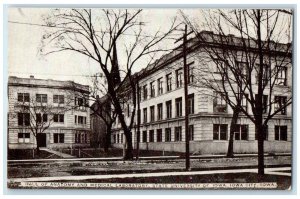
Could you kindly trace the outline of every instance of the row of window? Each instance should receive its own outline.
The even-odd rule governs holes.
[[[18,93],[18,101],[21,102],[29,102],[30,100],[30,94],[28,93]],[[36,94],[36,102],[42,103],[46,103],[48,102],[48,98],[47,94]],[[64,95],[53,95],[53,103],[62,104],[66,103],[65,102],[64,99]],[[87,102],[85,98],[79,97],[75,97],[74,101],[75,105],[82,106],[84,106]]]
[[[75,143],[88,143],[87,134],[88,133],[75,133]],[[30,133],[18,133],[18,142],[21,143],[30,143]],[[64,143],[65,141],[65,134],[61,133],[53,133],[53,143]]]
[[[141,142],[163,142],[163,129],[157,129],[155,134],[155,130],[143,131],[141,137]],[[228,140],[229,138],[228,128],[228,124],[213,124],[213,140]],[[249,130],[248,125],[241,124],[237,124],[234,129],[234,140],[249,140]],[[172,140],[172,128],[165,128],[165,132],[164,142],[178,141],[182,141],[182,128],[183,127],[179,126],[174,128],[174,140]],[[275,124],[275,136],[274,140],[281,141],[287,141],[287,125],[280,126]],[[123,143],[123,134],[114,134],[113,139],[113,143]],[[189,124],[189,129],[190,141],[194,140],[194,126]],[[268,126],[266,126],[263,131],[264,140],[268,140]],[[257,134],[255,134],[255,140],[259,139],[258,138]],[[156,141],[155,139],[156,136]]]
[[[157,115],[156,121],[157,119],[158,121],[164,119],[163,116],[163,103],[159,103],[158,105],[157,103],[157,114],[155,114],[155,106],[150,106],[150,122],[154,122],[155,120],[155,115]],[[182,115],[182,106],[183,108],[182,101],[182,97],[175,99],[175,116],[177,117],[181,117]],[[189,114],[194,114],[194,94],[190,94],[188,97],[188,108]],[[168,119],[172,118],[172,100],[170,100],[165,102],[166,112],[166,119]],[[147,108],[144,108],[143,111],[143,122],[146,123],[148,122],[148,113]]]
[[[227,140],[229,139],[228,134],[228,124],[214,124],[213,127],[213,140]],[[249,138],[249,132],[248,125],[244,125],[238,124],[234,127],[234,140],[248,140]],[[275,125],[275,140],[278,140],[287,141],[287,126],[285,125],[283,126]],[[263,134],[264,140],[268,140],[268,126],[265,126],[263,130]],[[256,141],[258,139],[258,135],[256,134],[255,133],[255,137]]]
[[[213,110],[214,112],[225,113],[227,112],[227,105],[226,101],[222,95],[222,93],[215,93],[214,96],[215,96],[213,102]],[[287,97],[285,96],[274,96],[274,111],[281,109],[279,110],[281,110],[279,114],[286,115],[286,109]],[[268,99],[268,95],[263,95],[263,100],[262,98],[263,105],[262,110],[263,108],[263,114],[265,114],[267,113],[269,104]],[[248,109],[248,105],[247,96],[249,95],[245,94],[246,97],[242,96],[241,105],[247,112]]]
[[[160,95],[164,93],[163,81],[163,77],[161,77],[156,80],[157,84],[157,94],[156,91],[155,81],[150,82],[150,97],[152,98],[156,96]],[[179,88],[183,86],[184,77],[183,74],[183,68],[180,68],[175,71],[176,84],[176,88]],[[165,78],[166,82],[166,91],[168,92],[172,90],[172,72],[170,73],[168,73]],[[142,89],[143,90],[139,89],[139,98],[141,101],[142,97],[142,93],[143,91],[143,100],[146,100],[148,97],[148,86],[147,84],[142,87]],[[188,84],[194,82],[194,69],[190,64],[188,67]]]

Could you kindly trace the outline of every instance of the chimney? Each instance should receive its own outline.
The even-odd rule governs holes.
[[[34,79],[34,76],[32,75],[30,75],[30,79]]]

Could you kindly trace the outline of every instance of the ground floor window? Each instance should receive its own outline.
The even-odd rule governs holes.
[[[190,140],[189,138],[190,141],[194,140],[194,125],[189,125],[189,134]]]
[[[18,142],[21,143],[30,143],[30,133],[18,133]]]
[[[228,125],[226,124],[213,124],[213,140],[227,140],[227,133]]]
[[[166,128],[165,131],[165,142],[171,142],[171,128]]]
[[[120,143],[120,136],[121,135],[117,134],[117,143]]]
[[[287,126],[285,125],[286,126],[281,126],[275,125],[275,140],[278,140],[287,141]]]
[[[142,140],[142,142],[147,142],[147,131],[143,131]]]
[[[83,132],[79,132],[75,133],[75,143],[87,143],[87,133]]]
[[[157,142],[162,142],[162,129],[157,129]]]
[[[237,140],[248,140],[248,125],[242,125],[239,124],[235,125],[234,135],[234,139]]]
[[[182,128],[180,125],[179,127],[175,127],[175,141],[182,141]]]
[[[121,142],[122,144],[123,142],[123,136],[124,138],[123,134],[120,134]]]
[[[54,143],[64,143],[64,134],[62,133],[54,133]]]
[[[154,142],[154,130],[150,130],[149,133],[149,142]]]

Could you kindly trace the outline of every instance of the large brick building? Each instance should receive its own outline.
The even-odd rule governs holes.
[[[90,123],[90,112],[86,104],[88,100],[89,87],[84,85],[77,84],[72,81],[64,81],[37,79],[32,76],[29,78],[21,78],[10,76],[8,80],[8,101],[9,105],[8,110],[8,149],[15,149],[35,148],[37,144],[41,147],[56,148],[77,147],[89,145]]]
[[[178,151],[185,152],[185,126],[184,119],[185,111],[184,107],[183,68],[183,64],[181,50],[177,49],[157,61],[155,65],[151,65],[140,72],[140,78],[139,83],[140,91],[139,96],[141,100],[140,107],[141,114],[140,141],[136,138],[137,133],[136,128],[132,132],[134,148],[138,140],[140,149],[151,150]],[[233,111],[227,103],[221,97],[216,95],[213,90],[200,86],[196,87],[189,85],[188,93],[189,103],[189,110],[190,150],[191,153],[205,154],[223,154],[227,152],[229,136],[229,129]],[[274,116],[268,123],[264,147],[266,153],[281,152],[291,152],[292,134],[292,106],[288,105],[285,109]],[[243,114],[241,114],[238,120],[238,124],[234,136],[234,153],[257,153],[257,137],[255,134],[255,124]],[[291,57],[286,60],[287,65],[278,78],[272,94],[268,99],[285,99],[291,96],[292,78],[292,72]],[[189,79],[191,83],[201,75],[196,72],[201,65],[199,58],[205,57],[205,53],[201,46],[194,40],[190,40],[188,46],[187,62],[192,64],[189,71]],[[112,136],[112,141],[115,147],[122,147],[125,142],[125,137],[118,121],[114,127],[114,132]],[[253,114],[250,106],[245,103],[247,111],[250,115]],[[276,110],[281,104],[272,104],[272,110]],[[210,65],[208,70],[214,73],[214,66]],[[124,110],[127,117],[130,111]],[[214,34],[210,32],[203,32],[203,34]],[[254,73],[252,79],[256,78]],[[129,106],[124,106],[126,110]],[[276,53],[280,56],[280,52]]]

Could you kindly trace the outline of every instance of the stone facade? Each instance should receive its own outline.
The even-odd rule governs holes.
[[[30,124],[22,123],[22,116],[20,121],[19,113],[24,113],[24,107],[36,108],[31,104],[36,103],[38,96],[42,95],[45,96],[45,101],[41,104],[47,108],[47,114],[45,124],[45,126],[49,124],[49,128],[48,128],[38,136],[41,140],[40,147],[55,148],[60,148],[83,147],[88,146],[90,141],[90,110],[82,103],[84,98],[86,103],[88,103],[88,99],[82,96],[88,96],[89,87],[75,83],[71,81],[63,81],[36,79],[32,76],[28,78],[9,77],[8,84],[8,101],[9,105],[8,112],[8,149],[16,149],[35,148],[37,145],[37,141],[36,137],[30,129],[30,127],[35,127]],[[25,111],[28,112],[28,122],[33,123],[36,116],[31,111]],[[25,98],[22,99],[22,95],[27,95],[28,99],[24,100]],[[59,100],[57,96],[62,96]]]
[[[150,71],[139,80],[141,104],[140,105],[141,116],[140,139],[140,149],[150,150],[173,151],[185,152],[185,129],[184,120],[185,110],[184,105],[183,72],[182,68],[183,64],[182,57],[178,56],[178,50],[165,56],[161,64],[155,69],[151,68],[147,68],[143,71]],[[197,154],[223,154],[227,152],[230,124],[233,111],[226,103],[222,104],[224,111],[217,110],[214,93],[212,90],[200,86],[196,87],[191,83],[188,90],[192,106],[192,111],[189,117],[189,123],[192,133],[190,144],[190,152]],[[291,105],[286,108],[285,114],[277,113],[268,123],[267,137],[265,141],[265,153],[286,152],[291,152],[292,134],[292,107]],[[241,114],[238,121],[240,131],[235,133],[234,148],[234,153],[257,153],[257,142],[255,134],[255,125],[245,115]],[[291,96],[292,78],[292,68],[291,64],[287,64],[286,76],[286,85],[279,85],[275,86],[271,97],[273,100],[275,96]],[[190,52],[187,57],[188,63],[193,63],[191,67],[198,68],[202,66],[198,58],[206,56],[200,47],[195,50]],[[123,147],[125,142],[125,138],[119,124],[117,122],[114,127],[114,132],[112,136],[112,141],[115,147]],[[136,137],[137,133],[135,128],[132,133],[134,148],[137,142]],[[247,104],[247,113],[253,114],[250,106]],[[210,63],[209,70],[213,71],[214,66]],[[201,74],[194,72],[194,78],[200,76]],[[256,79],[253,73],[253,79]],[[178,108],[181,109],[178,114]],[[181,73],[181,81],[179,77]],[[128,112],[125,109],[124,113]]]

